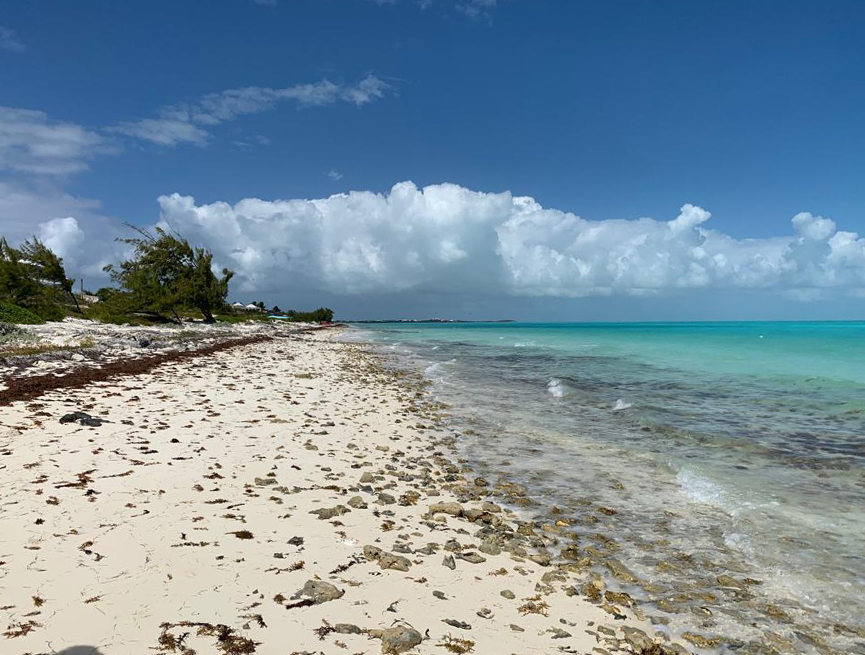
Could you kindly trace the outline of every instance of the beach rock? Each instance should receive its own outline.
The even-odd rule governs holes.
[[[700,648],[714,648],[718,646],[722,640],[721,637],[716,636],[710,637],[691,632],[682,632],[681,638]]]
[[[412,564],[407,558],[392,553],[388,553],[377,547],[368,545],[363,548],[363,553],[367,560],[372,561],[376,561],[382,569],[389,569],[401,571],[408,571]]]
[[[631,607],[635,604],[632,598],[629,594],[622,592],[615,592],[607,591],[605,594],[605,599],[610,603],[627,607]]]
[[[324,508],[308,512],[311,514],[317,515],[320,520],[327,520],[347,513],[351,511],[346,507],[342,505],[338,505],[332,508]]]
[[[314,580],[308,580],[303,587],[293,597],[293,599],[298,599],[302,597],[306,597],[312,600],[314,604],[320,604],[341,598],[346,591],[340,590],[332,584],[324,581]]]
[[[372,545],[368,545],[363,547],[363,553],[365,558],[370,561],[374,561],[378,559],[384,552],[382,549]]]
[[[639,629],[630,627],[623,627],[621,628],[624,640],[633,648],[635,652],[640,653],[644,651],[650,651],[655,643],[646,633]]]
[[[399,625],[392,628],[380,630],[376,629],[367,631],[368,635],[375,638],[380,638],[382,642],[382,655],[399,655],[410,650],[421,643],[423,639],[420,633],[416,630],[407,626]]]
[[[447,599],[446,595],[442,592],[438,590],[436,590],[432,592],[433,596],[441,600],[445,600]]]
[[[452,570],[456,568],[454,557],[448,553],[443,559],[443,565],[448,568]]]
[[[551,558],[549,554],[543,553],[539,553],[535,554],[528,555],[528,559],[544,567],[549,566],[551,562]]]
[[[395,497],[389,494],[385,493],[379,493],[377,502],[380,504],[387,505],[395,504],[397,502]]]
[[[487,559],[474,552],[470,552],[468,553],[457,553],[456,557],[467,562],[475,564],[479,564],[485,562]]]
[[[575,545],[570,546],[563,547],[561,553],[562,559],[568,559],[574,561],[574,562],[580,559],[580,549]]]
[[[510,629],[515,632],[525,632],[525,630],[521,627],[515,624],[510,624]]]
[[[568,632],[560,628],[554,628],[547,631],[552,633],[552,639],[559,639],[571,637],[571,633]]]
[[[516,596],[515,596],[514,592],[508,589],[507,589],[500,592],[500,595],[505,598],[510,600],[514,600]]]
[[[636,583],[637,579],[629,569],[623,564],[617,560],[611,559],[604,562],[604,564],[614,577],[629,583]]]
[[[365,472],[361,475],[360,482],[362,484],[371,484],[375,482],[375,478],[373,474],[369,472]]]
[[[453,627],[466,630],[471,630],[471,625],[465,622],[460,621],[455,619],[443,619],[443,622]]]
[[[105,420],[95,417],[83,412],[75,412],[69,413],[61,417],[59,422],[63,424],[67,423],[76,422],[83,426],[92,427],[99,427],[106,422]]]
[[[367,509],[368,505],[361,496],[353,496],[347,503],[348,506],[354,509]]]
[[[412,564],[407,558],[389,553],[383,553],[378,560],[379,566],[383,569],[391,569],[404,572],[408,571]]]
[[[334,632],[338,634],[360,634],[364,631],[361,628],[353,624],[340,623],[333,626]]]
[[[501,549],[497,543],[491,539],[488,539],[483,541],[479,547],[479,550],[482,552],[493,556],[501,554]]]
[[[434,515],[438,513],[442,513],[457,517],[464,515],[464,510],[463,506],[455,502],[446,502],[444,503],[438,503],[430,505],[428,509],[430,515]]]

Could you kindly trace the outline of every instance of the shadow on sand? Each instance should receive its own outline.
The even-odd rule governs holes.
[[[74,646],[55,653],[55,655],[104,655],[98,649],[97,647],[91,646]]]

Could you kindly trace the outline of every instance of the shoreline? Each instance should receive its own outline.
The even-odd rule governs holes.
[[[651,629],[629,608],[595,605],[585,598],[587,579],[578,566],[558,557],[565,526],[522,523],[514,512],[493,502],[490,486],[456,461],[455,435],[443,427],[439,409],[409,373],[388,370],[360,348],[313,333],[245,345],[184,362],[168,363],[148,373],[98,383],[4,407],[1,467],[0,590],[3,599],[4,653],[47,653],[86,643],[106,655],[134,652],[225,653],[346,652],[592,652],[687,652],[682,646],[653,642]],[[57,420],[76,410],[88,413],[99,426]]]

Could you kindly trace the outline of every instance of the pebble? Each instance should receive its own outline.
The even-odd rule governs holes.
[[[452,627],[453,627],[465,630],[471,630],[471,625],[465,622],[460,621],[455,619],[443,619],[443,622]]]

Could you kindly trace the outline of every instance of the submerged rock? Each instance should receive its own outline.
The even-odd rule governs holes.
[[[624,639],[637,653],[651,650],[655,642],[643,631],[639,629],[630,627],[621,627]]]

